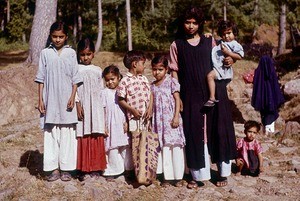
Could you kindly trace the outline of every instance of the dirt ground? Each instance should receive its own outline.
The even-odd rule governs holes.
[[[166,188],[161,187],[159,179],[149,186],[140,186],[136,183],[127,181],[121,176],[112,182],[107,182],[104,178],[96,179],[89,179],[83,182],[74,179],[69,182],[56,181],[51,183],[44,180],[44,175],[42,169],[43,147],[43,137],[42,132],[39,128],[39,112],[35,109],[37,101],[37,86],[33,81],[37,70],[33,67],[23,67],[21,63],[0,61],[0,98],[1,102],[0,127],[0,200],[110,200],[126,201],[131,200],[175,200],[264,200],[300,200],[300,181],[299,177],[300,165],[300,144],[299,131],[288,135],[283,135],[286,118],[293,109],[286,102],[280,111],[280,117],[276,125],[277,133],[268,137],[261,134],[257,137],[263,145],[264,153],[263,152],[265,171],[258,177],[250,177],[232,174],[228,179],[228,185],[224,187],[216,187],[213,182],[216,168],[213,163],[212,167],[212,181],[203,181],[203,186],[192,190],[182,187],[175,187],[171,186]],[[243,121],[250,119],[259,120],[259,114],[251,108],[250,102],[251,85],[246,85],[241,78],[244,72],[257,67],[257,63],[250,61],[240,61],[235,64],[235,77],[228,87],[229,96],[232,102],[235,130],[237,139],[243,137]],[[121,67],[121,72],[127,72],[122,63],[123,53],[99,52],[93,62],[103,68],[111,64],[115,64]],[[151,81],[152,79],[148,60],[145,74]]]

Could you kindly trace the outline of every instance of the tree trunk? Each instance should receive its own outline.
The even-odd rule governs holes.
[[[226,0],[224,0],[223,11],[224,13],[223,18],[226,22],[227,18],[227,4]]]
[[[29,45],[29,53],[28,57],[25,62],[25,65],[29,66],[30,65],[34,65],[38,64],[39,59],[39,55],[42,49],[45,48],[49,34],[50,27],[56,19],[57,7],[57,0],[46,0],[48,1],[40,0],[36,0],[36,5],[32,28],[31,31]]]
[[[95,48],[96,53],[97,52],[99,52],[101,46],[103,31],[103,27],[102,12],[102,0],[98,0],[98,33],[97,40]]]
[[[81,15],[78,15],[78,35],[77,33],[78,37],[78,40],[81,40],[82,38],[82,19]]]
[[[126,8],[127,24],[127,34],[128,42],[127,40],[128,44],[128,51],[131,51],[132,49],[132,36],[131,21],[131,13],[130,4],[130,0],[126,0]]]
[[[278,50],[277,55],[279,55],[283,53],[286,48],[286,3],[282,2],[280,7],[281,11],[280,10],[279,27],[279,35],[278,46]]]
[[[117,5],[115,9],[116,9],[115,21],[116,29],[116,44],[120,44],[121,41],[120,36],[120,27],[119,12],[119,6]]]
[[[151,12],[154,13],[154,0],[151,0]]]
[[[7,16],[6,23],[9,23],[10,21],[10,2],[11,1],[7,0]]]

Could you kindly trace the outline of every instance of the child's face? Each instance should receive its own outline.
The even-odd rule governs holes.
[[[139,74],[143,74],[145,67],[145,60],[141,60],[137,62],[136,62],[135,66],[136,64],[136,73]]]
[[[106,85],[109,89],[115,89],[118,85],[120,80],[119,76],[114,75],[116,74],[110,73],[106,75],[105,74],[104,78]]]
[[[86,65],[90,65],[92,60],[94,57],[94,52],[92,51],[88,48],[84,49],[84,50],[79,52],[79,55],[80,63]]]
[[[196,20],[192,18],[193,19],[187,19],[184,23],[184,29],[186,34],[193,35],[198,32],[199,26],[198,22]]]
[[[251,128],[245,131],[246,137],[248,141],[253,141],[258,133],[258,131],[256,127],[251,127]]]
[[[152,66],[152,72],[153,76],[157,79],[155,80],[158,81],[162,80],[165,76],[167,72],[167,68],[165,67],[164,66],[162,63],[158,63],[158,64]]]
[[[224,41],[226,42],[230,42],[235,39],[235,37],[233,33],[232,29],[227,29],[224,31],[223,32],[222,36],[221,36]]]
[[[63,47],[68,37],[67,36],[62,30],[58,30],[60,31],[53,31],[50,36],[51,38],[51,40],[56,49],[59,50]]]

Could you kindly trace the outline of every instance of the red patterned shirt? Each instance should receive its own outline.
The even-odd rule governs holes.
[[[260,144],[258,140],[254,139],[253,141],[249,142],[246,141],[245,138],[243,138],[237,141],[237,145],[238,157],[243,159],[245,162],[247,167],[249,168],[248,151],[249,150],[253,150],[256,155],[257,155],[263,152],[262,147]]]
[[[119,84],[117,88],[117,95],[120,97],[124,98],[129,105],[134,108],[140,111],[144,114],[149,104],[150,100],[150,94],[151,94],[149,81],[148,80],[145,76],[141,75],[134,76],[134,75],[128,72],[122,79]],[[133,118],[134,117],[128,110],[127,112],[127,116],[129,120]]]

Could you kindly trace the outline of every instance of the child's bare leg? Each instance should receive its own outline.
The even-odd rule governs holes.
[[[208,101],[204,104],[204,106],[209,107],[213,107],[218,100],[216,100],[215,95],[215,82],[216,74],[214,70],[213,70],[209,72],[207,76],[208,87],[210,92],[210,96]]]
[[[236,159],[236,164],[238,172],[241,173],[242,169],[243,169],[244,163],[242,159],[241,158],[237,158],[239,159]]]
[[[216,100],[215,97],[215,82],[216,74],[214,70],[213,70],[209,72],[207,76],[208,86],[210,93],[210,97],[209,99],[213,101]]]

